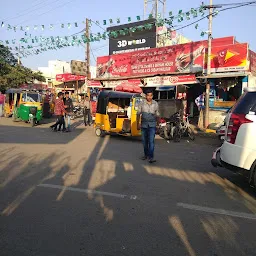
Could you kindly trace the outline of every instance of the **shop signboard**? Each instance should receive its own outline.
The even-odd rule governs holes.
[[[142,21],[111,27],[107,28],[108,33],[116,32],[116,36],[110,36],[109,43],[109,55],[129,52],[146,49],[155,48],[156,46],[156,30],[155,19],[148,20]],[[130,32],[123,35],[121,34],[120,31],[126,31]],[[147,24],[151,24],[151,27],[147,27]],[[131,29],[133,27],[134,31]]]
[[[117,86],[128,85],[126,84],[133,86],[140,86],[141,84],[141,80],[139,79],[129,79],[125,80],[109,81],[105,81],[99,82],[101,81],[96,81],[92,80],[88,81],[88,87],[100,87],[111,88],[115,88]]]
[[[144,76],[149,75],[184,73],[193,73],[202,72],[206,64],[204,55],[205,49],[207,46],[207,41],[203,41],[186,43],[187,44],[176,45],[132,52],[100,57],[97,58],[97,77],[110,79],[120,77]],[[220,51],[227,48],[240,51],[241,50],[240,58],[245,55],[248,49],[243,47],[248,44],[239,44],[233,45],[234,41],[234,37],[226,37],[224,38],[217,38],[212,41],[212,47]],[[216,72],[215,62],[211,61],[214,69],[213,72]],[[236,57],[231,60],[237,59]]]
[[[86,80],[86,77],[84,76],[79,75],[75,75],[68,73],[64,73],[66,74],[57,74],[56,77],[56,81],[63,82],[78,81]]]
[[[255,77],[256,75],[256,53],[250,50],[249,49],[249,53],[250,67],[250,71]]]
[[[139,76],[174,73],[194,73],[202,71],[203,67],[204,54],[204,45],[200,42],[191,43],[152,49],[140,51],[102,57],[97,57],[97,78],[107,78],[124,77]]]
[[[211,57],[211,72],[214,73],[222,72],[239,71],[248,71],[249,69],[248,54],[248,44],[246,43],[241,43],[243,44],[238,44],[222,46],[214,47],[212,48]],[[207,52],[206,50],[205,59],[205,63],[204,70],[206,73],[207,69]]]
[[[198,82],[195,75],[193,74],[189,75],[185,75],[173,76],[159,76],[147,78],[145,79],[146,85],[147,87],[151,87],[166,86],[174,85],[187,84],[193,84],[198,83]]]

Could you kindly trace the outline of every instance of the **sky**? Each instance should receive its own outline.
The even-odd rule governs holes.
[[[0,26],[0,40],[9,40],[11,43],[13,39],[18,40],[25,36],[25,31],[19,31],[7,30],[7,24],[14,26],[16,25],[31,28],[27,31],[27,36],[48,36],[68,36],[79,32],[86,26],[83,22],[87,18],[95,21],[99,21],[103,29],[93,24],[91,30],[92,33],[105,32],[102,30],[108,26],[103,26],[103,20],[116,19],[120,18],[122,24],[127,23],[129,16],[132,21],[136,21],[136,16],[143,16],[143,0],[131,0],[127,1],[115,0],[36,0],[10,0],[8,1],[0,0],[0,3],[4,1],[0,9],[0,24],[2,21],[6,24],[2,29]],[[251,49],[256,51],[256,39],[254,27],[256,23],[256,4],[231,10],[220,12],[213,20],[213,38],[229,36],[235,36],[237,41],[242,42],[248,42]],[[76,46],[56,50],[50,50],[37,55],[30,56],[26,58],[22,58],[22,64],[35,70],[39,67],[47,66],[49,60],[57,60],[69,61],[73,59],[78,60],[85,60],[85,48],[82,46]],[[181,10],[188,11],[192,8],[198,8],[203,1],[197,0],[167,0],[166,15],[171,11],[176,14]],[[195,42],[206,38],[201,36],[201,31],[208,31],[208,19],[205,19],[198,23],[200,28],[196,29],[193,25],[178,32]],[[91,43],[91,64],[94,65],[98,56],[108,55],[108,41],[103,41]],[[218,4],[240,2],[246,2],[249,0],[213,0],[213,4]],[[175,25],[180,26],[190,23],[195,20],[191,20],[180,23],[175,22]],[[43,31],[40,26],[34,31],[34,25],[46,25]],[[54,28],[49,30],[50,24],[54,24]],[[72,24],[71,28],[67,27],[68,22]],[[73,26],[76,21],[78,23],[78,27]],[[65,28],[61,28],[61,23],[65,24]],[[209,0],[207,0],[203,3],[209,4]]]

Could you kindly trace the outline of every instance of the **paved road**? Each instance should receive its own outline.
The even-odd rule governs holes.
[[[196,142],[167,143],[161,139],[157,140],[156,150],[158,163],[151,165],[138,159],[141,154],[141,146],[140,141],[128,138],[114,137],[96,138],[92,128],[86,129],[77,122],[77,127],[71,134],[51,133],[45,124],[31,129],[27,123],[13,123],[9,120],[1,118],[0,123],[0,238],[1,256],[34,256],[119,255],[178,255],[227,256],[256,255],[256,205],[255,194],[243,177],[221,169],[214,169],[210,164],[211,153],[218,143],[212,139],[197,138]]]

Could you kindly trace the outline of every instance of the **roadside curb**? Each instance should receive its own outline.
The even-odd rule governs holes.
[[[209,138],[215,138],[213,139],[217,138],[216,130],[210,129],[201,129],[195,126],[192,126],[192,128],[194,132],[197,136]]]

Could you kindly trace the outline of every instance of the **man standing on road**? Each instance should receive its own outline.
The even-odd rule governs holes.
[[[153,93],[152,91],[148,91],[147,93],[146,91],[146,99],[142,101],[138,108],[137,117],[137,127],[139,131],[141,128],[143,146],[144,148],[144,155],[141,160],[149,160],[149,163],[155,163],[154,154],[155,139],[156,127],[160,117],[158,104],[157,102],[153,100]]]
[[[71,116],[73,109],[73,104],[72,100],[69,96],[69,92],[66,91],[65,94],[65,98],[63,99],[65,108],[67,112],[66,116],[67,124],[67,132],[69,132],[72,130],[70,129],[71,123]]]
[[[61,129],[62,124],[63,126],[63,132],[67,131],[66,130],[65,125],[64,114],[67,114],[67,111],[65,109],[63,100],[63,96],[64,96],[62,92],[60,92],[58,93],[58,97],[55,101],[55,114],[57,118],[57,120],[55,124],[49,127],[54,131],[57,131],[58,126],[59,124],[59,128],[58,131],[60,131]]]
[[[88,96],[87,95],[84,99],[84,96],[80,96],[82,97],[81,100],[81,105],[84,109],[83,110],[84,118],[84,122],[85,126],[89,125],[90,127],[92,123],[92,107],[91,102]]]

